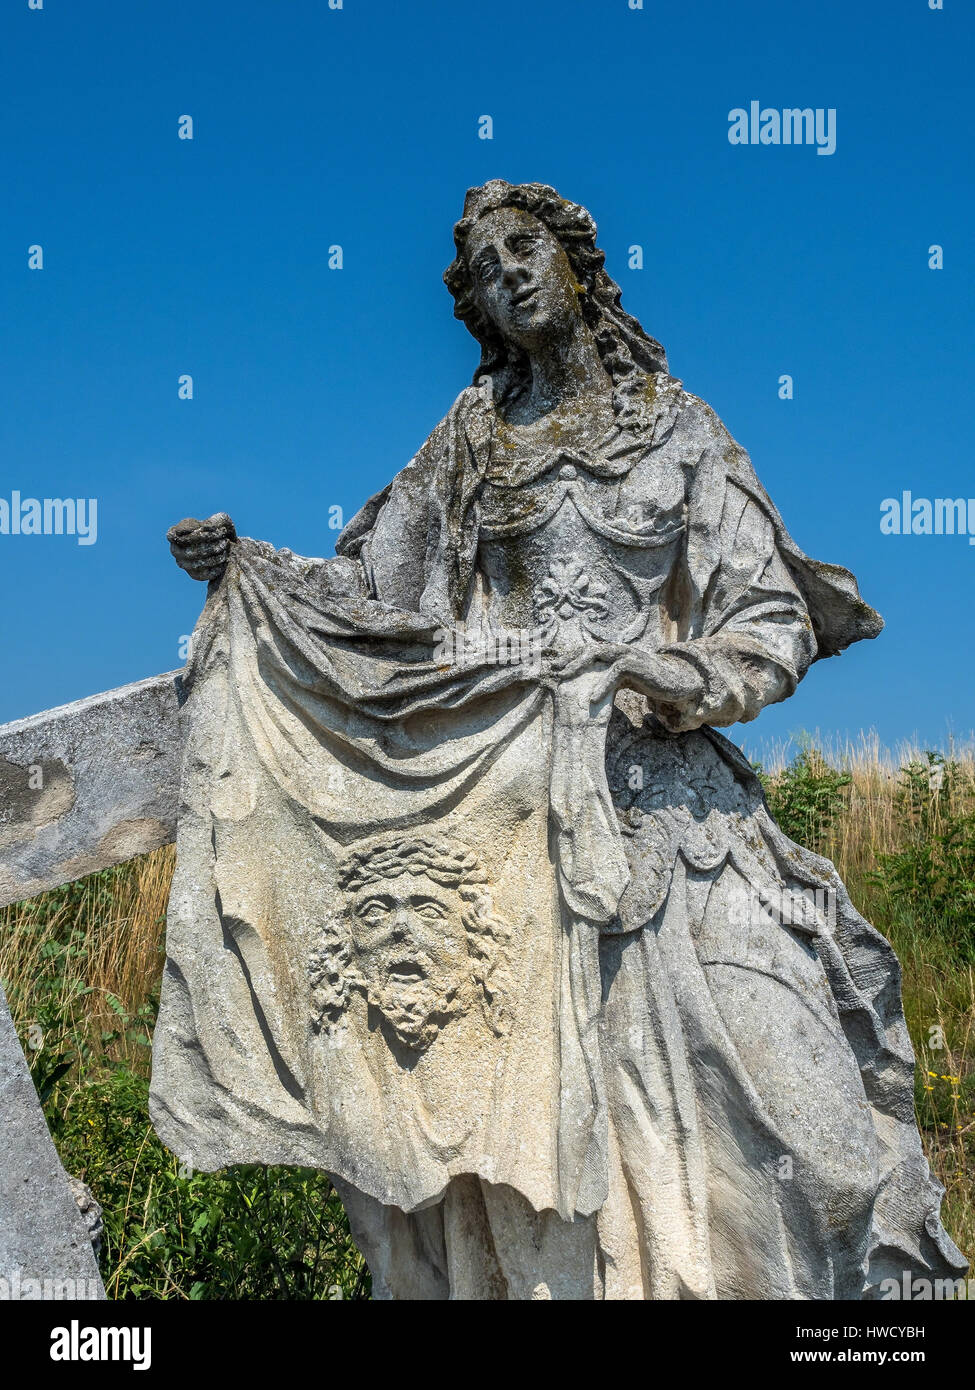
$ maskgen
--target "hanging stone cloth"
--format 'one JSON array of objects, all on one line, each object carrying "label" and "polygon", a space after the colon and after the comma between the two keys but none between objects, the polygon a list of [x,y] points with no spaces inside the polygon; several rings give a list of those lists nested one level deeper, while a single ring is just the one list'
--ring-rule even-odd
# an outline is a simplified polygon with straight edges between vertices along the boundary
[{"label": "hanging stone cloth", "polygon": [[[809,662],[880,630],[847,571],[809,561],[790,538],[743,454],[709,411],[666,376],[648,384],[648,424],[640,449],[610,446],[523,481],[540,523],[507,535],[488,515],[493,408],[483,392],[466,390],[415,460],[348,525],[334,561],[312,562],[247,539],[238,543],[197,627],[187,685],[184,768],[164,986],[155,1040],[151,1111],[162,1140],[197,1169],[239,1162],[312,1165],[335,1175],[381,1291],[396,1293],[392,1231],[411,1251],[407,1292],[423,1277],[436,1296],[490,1296],[498,1271],[470,1273],[489,1226],[498,1252],[515,1249],[509,1197],[592,1240],[588,1283],[607,1297],[860,1297],[905,1268],[944,1277],[966,1267],[937,1219],[941,1190],[928,1174],[913,1116],[911,1056],[892,951],[853,908],[831,865],[788,841],[771,819],[752,769],[709,724],[733,722],[790,693]],[[463,660],[443,659],[444,631],[459,620],[476,632],[495,622],[490,574],[598,532],[606,591],[646,605],[633,637],[699,673],[698,697],[650,718],[638,697],[595,697],[592,672],[557,682],[541,663],[500,664],[476,646]],[[770,902],[797,893],[836,907],[774,920],[747,913],[756,894]],[[571,621],[601,622],[608,603],[569,571]],[[649,497],[650,520],[628,534],[612,509],[626,490]],[[672,623],[663,594],[682,596]],[[637,791],[627,769],[649,770]]]}]

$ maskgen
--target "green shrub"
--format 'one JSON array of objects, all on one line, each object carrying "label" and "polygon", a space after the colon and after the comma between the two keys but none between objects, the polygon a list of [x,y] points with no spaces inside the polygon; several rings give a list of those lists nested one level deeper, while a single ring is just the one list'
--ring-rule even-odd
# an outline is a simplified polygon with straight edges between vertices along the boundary
[{"label": "green shrub", "polygon": [[807,744],[782,772],[768,775],[758,769],[771,813],[782,830],[795,842],[820,854],[825,853],[830,830],[845,808],[843,789],[852,782],[852,776],[829,765],[815,748]]},{"label": "green shrub", "polygon": [[99,1079],[89,1078],[66,1093],[59,1088],[62,1108],[48,1108],[52,1132],[65,1167],[88,1182],[103,1210],[102,1271],[109,1297],[266,1300],[361,1299],[369,1296],[369,1278],[364,1262],[354,1246],[340,1201],[325,1175],[314,1170],[241,1166],[213,1174],[189,1172],[161,1144],[148,1121],[148,1081],[121,1066]]},{"label": "green shrub", "polygon": [[975,963],[975,811],[966,808],[964,771],[960,764],[929,751],[925,763],[914,761],[902,768],[896,800],[897,813],[904,841],[897,851],[881,854],[875,880],[886,892],[894,909],[910,914],[919,929],[943,939],[954,956],[965,963]]}]

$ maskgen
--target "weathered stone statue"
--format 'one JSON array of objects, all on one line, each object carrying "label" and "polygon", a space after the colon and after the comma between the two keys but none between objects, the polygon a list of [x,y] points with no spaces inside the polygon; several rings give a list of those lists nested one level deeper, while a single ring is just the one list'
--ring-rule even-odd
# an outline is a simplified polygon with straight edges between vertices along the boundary
[{"label": "weathered stone statue", "polygon": [[199,1169],[246,1161],[315,1165],[333,1175],[381,1298],[860,1299],[905,1270],[946,1278],[967,1267],[938,1220],[942,1189],[930,1177],[913,1116],[911,1049],[899,999],[899,966],[887,942],[857,914],[831,864],[788,840],[771,819],[755,776],[739,751],[715,731],[790,696],[810,664],[882,629],[847,570],[809,560],[793,542],[741,449],[709,408],[669,375],[663,350],[621,307],[587,212],[543,185],[493,182],[469,192],[445,283],[482,352],[475,378],[412,461],[344,529],[332,560],[306,559],[236,535],[228,516],[180,523],[169,535],[178,563],[210,586],[186,678],[184,770],[163,999],[155,1043],[152,1116],[165,1143]]}]

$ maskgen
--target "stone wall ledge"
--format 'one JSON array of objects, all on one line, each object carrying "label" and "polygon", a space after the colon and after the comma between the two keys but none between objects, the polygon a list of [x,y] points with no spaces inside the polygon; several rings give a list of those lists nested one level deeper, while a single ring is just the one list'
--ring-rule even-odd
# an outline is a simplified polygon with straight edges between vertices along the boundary
[{"label": "stone wall ledge", "polygon": [[0,908],[150,851],[174,840],[179,782],[179,707],[182,699],[181,672],[172,671],[0,726]]}]

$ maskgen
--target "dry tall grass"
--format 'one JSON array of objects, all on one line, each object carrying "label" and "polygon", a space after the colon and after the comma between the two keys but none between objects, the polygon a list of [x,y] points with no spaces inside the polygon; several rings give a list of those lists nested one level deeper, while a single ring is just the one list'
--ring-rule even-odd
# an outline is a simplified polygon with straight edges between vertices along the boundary
[{"label": "dry tall grass", "polygon": [[[29,901],[0,910],[0,971],[14,1023],[23,1037],[34,1027],[43,1031],[70,1023],[72,1042],[86,1044],[95,1055],[104,1055],[144,1073],[148,1069],[147,1028],[139,1016],[158,989],[162,969],[165,917],[174,863],[174,848],[169,846],[104,875],[93,876]],[[118,1035],[105,1047],[104,1034]],[[119,1028],[124,1017],[133,1023]]]}]

